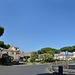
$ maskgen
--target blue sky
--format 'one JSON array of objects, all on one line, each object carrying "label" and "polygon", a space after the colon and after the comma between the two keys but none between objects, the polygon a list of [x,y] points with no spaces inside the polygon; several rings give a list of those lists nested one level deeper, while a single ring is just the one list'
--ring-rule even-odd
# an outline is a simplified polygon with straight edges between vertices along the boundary
[{"label": "blue sky", "polygon": [[54,48],[59,49],[62,47],[66,46],[70,46],[75,45],[75,0],[0,0],[0,25],[4,27],[5,29],[5,31],[2,37],[0,37],[0,41],[4,41],[6,43],[4,44],[8,44],[12,45],[17,46],[19,47],[21,51],[29,52],[30,51],[36,51],[42,48],[46,47],[50,47]]}]

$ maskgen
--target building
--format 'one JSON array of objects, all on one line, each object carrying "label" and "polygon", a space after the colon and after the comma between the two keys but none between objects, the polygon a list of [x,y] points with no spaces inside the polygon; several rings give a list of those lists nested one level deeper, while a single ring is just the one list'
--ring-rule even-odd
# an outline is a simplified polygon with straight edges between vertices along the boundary
[{"label": "building", "polygon": [[31,53],[33,52],[28,52],[23,54],[25,55],[23,56],[31,56]]},{"label": "building", "polygon": [[60,60],[66,60],[66,55],[62,54],[58,54],[60,55],[58,56]]},{"label": "building", "polygon": [[66,60],[66,56],[68,60],[70,60],[74,58],[74,54],[68,54],[67,56],[64,54],[55,54],[54,60],[55,59]]},{"label": "building", "polygon": [[20,61],[23,61],[24,56],[24,52],[22,50],[20,53]]},{"label": "building", "polygon": [[2,55],[5,54],[6,54],[13,57],[15,59],[19,59],[20,53],[20,51],[18,47],[10,46],[10,48],[8,49],[1,49],[0,52],[0,58],[2,58]]},{"label": "building", "polygon": [[28,52],[24,53],[23,51],[21,52],[20,53],[20,61],[26,60],[24,58],[24,56],[31,56],[31,53],[33,52]]}]

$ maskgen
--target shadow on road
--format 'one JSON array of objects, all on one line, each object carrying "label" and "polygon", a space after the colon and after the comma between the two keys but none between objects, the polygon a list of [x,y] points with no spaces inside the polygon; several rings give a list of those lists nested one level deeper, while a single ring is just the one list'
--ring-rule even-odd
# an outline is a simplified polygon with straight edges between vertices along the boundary
[{"label": "shadow on road", "polygon": [[52,75],[54,74],[47,73],[44,73],[40,74],[36,74],[39,75]]},{"label": "shadow on road", "polygon": [[6,63],[4,64],[0,64],[2,66],[8,66],[19,65],[24,65],[26,63]]}]

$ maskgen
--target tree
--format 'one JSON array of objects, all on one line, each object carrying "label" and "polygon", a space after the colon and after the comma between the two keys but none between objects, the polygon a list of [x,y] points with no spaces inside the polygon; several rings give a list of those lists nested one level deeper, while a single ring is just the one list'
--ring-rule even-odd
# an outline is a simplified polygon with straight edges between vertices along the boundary
[{"label": "tree", "polygon": [[44,53],[40,50],[38,50],[37,52],[38,54],[42,54]]},{"label": "tree", "polygon": [[38,57],[37,51],[36,53],[35,51],[31,53],[30,61],[33,62],[35,62],[35,59],[39,58]]},{"label": "tree", "polygon": [[56,49],[55,51],[56,55],[58,52],[58,55],[61,51]]},{"label": "tree", "polygon": [[0,47],[4,48],[2,47],[4,47],[4,42],[2,41],[0,41]]},{"label": "tree", "polygon": [[68,62],[67,58],[68,59],[67,55],[68,57],[68,52],[71,52],[72,51],[72,47],[70,46],[66,46],[68,47],[62,47],[60,50],[63,52],[65,52],[66,58],[66,68],[68,68],[68,63],[67,60]]},{"label": "tree", "polygon": [[55,54],[57,60],[57,57],[61,51],[56,49],[55,50]]},{"label": "tree", "polygon": [[47,53],[41,54],[40,59],[45,62],[50,62],[54,57],[54,51],[48,51]]},{"label": "tree", "polygon": [[11,46],[9,44],[5,45],[7,44],[4,44],[4,48],[7,49]]},{"label": "tree", "polygon": [[72,52],[75,51],[75,46],[72,46],[72,51],[71,49]]},{"label": "tree", "polygon": [[43,49],[36,51],[39,53],[37,54],[41,54],[48,53],[50,51],[55,51],[56,49],[48,47],[44,48],[41,48]]},{"label": "tree", "polygon": [[7,45],[3,43],[5,42],[1,41],[0,42],[0,47],[7,49],[11,46],[8,44]]},{"label": "tree", "polygon": [[4,29],[1,25],[0,27],[0,38],[2,36],[4,32]]},{"label": "tree", "polygon": [[29,56],[24,56],[25,61],[27,62],[27,60],[31,57]]},{"label": "tree", "polygon": [[49,62],[55,57],[53,55],[48,53],[43,53],[45,54],[41,54],[40,59],[45,62]]}]

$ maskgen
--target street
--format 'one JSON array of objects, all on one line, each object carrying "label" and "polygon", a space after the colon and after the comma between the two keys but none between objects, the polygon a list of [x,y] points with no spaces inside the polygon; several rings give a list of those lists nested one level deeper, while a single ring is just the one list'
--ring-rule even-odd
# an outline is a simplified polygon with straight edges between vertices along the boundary
[{"label": "street", "polygon": [[46,64],[44,65],[37,65],[23,66],[0,66],[0,74],[3,75],[53,75],[51,74],[50,74],[46,71],[44,70],[49,66]]}]

